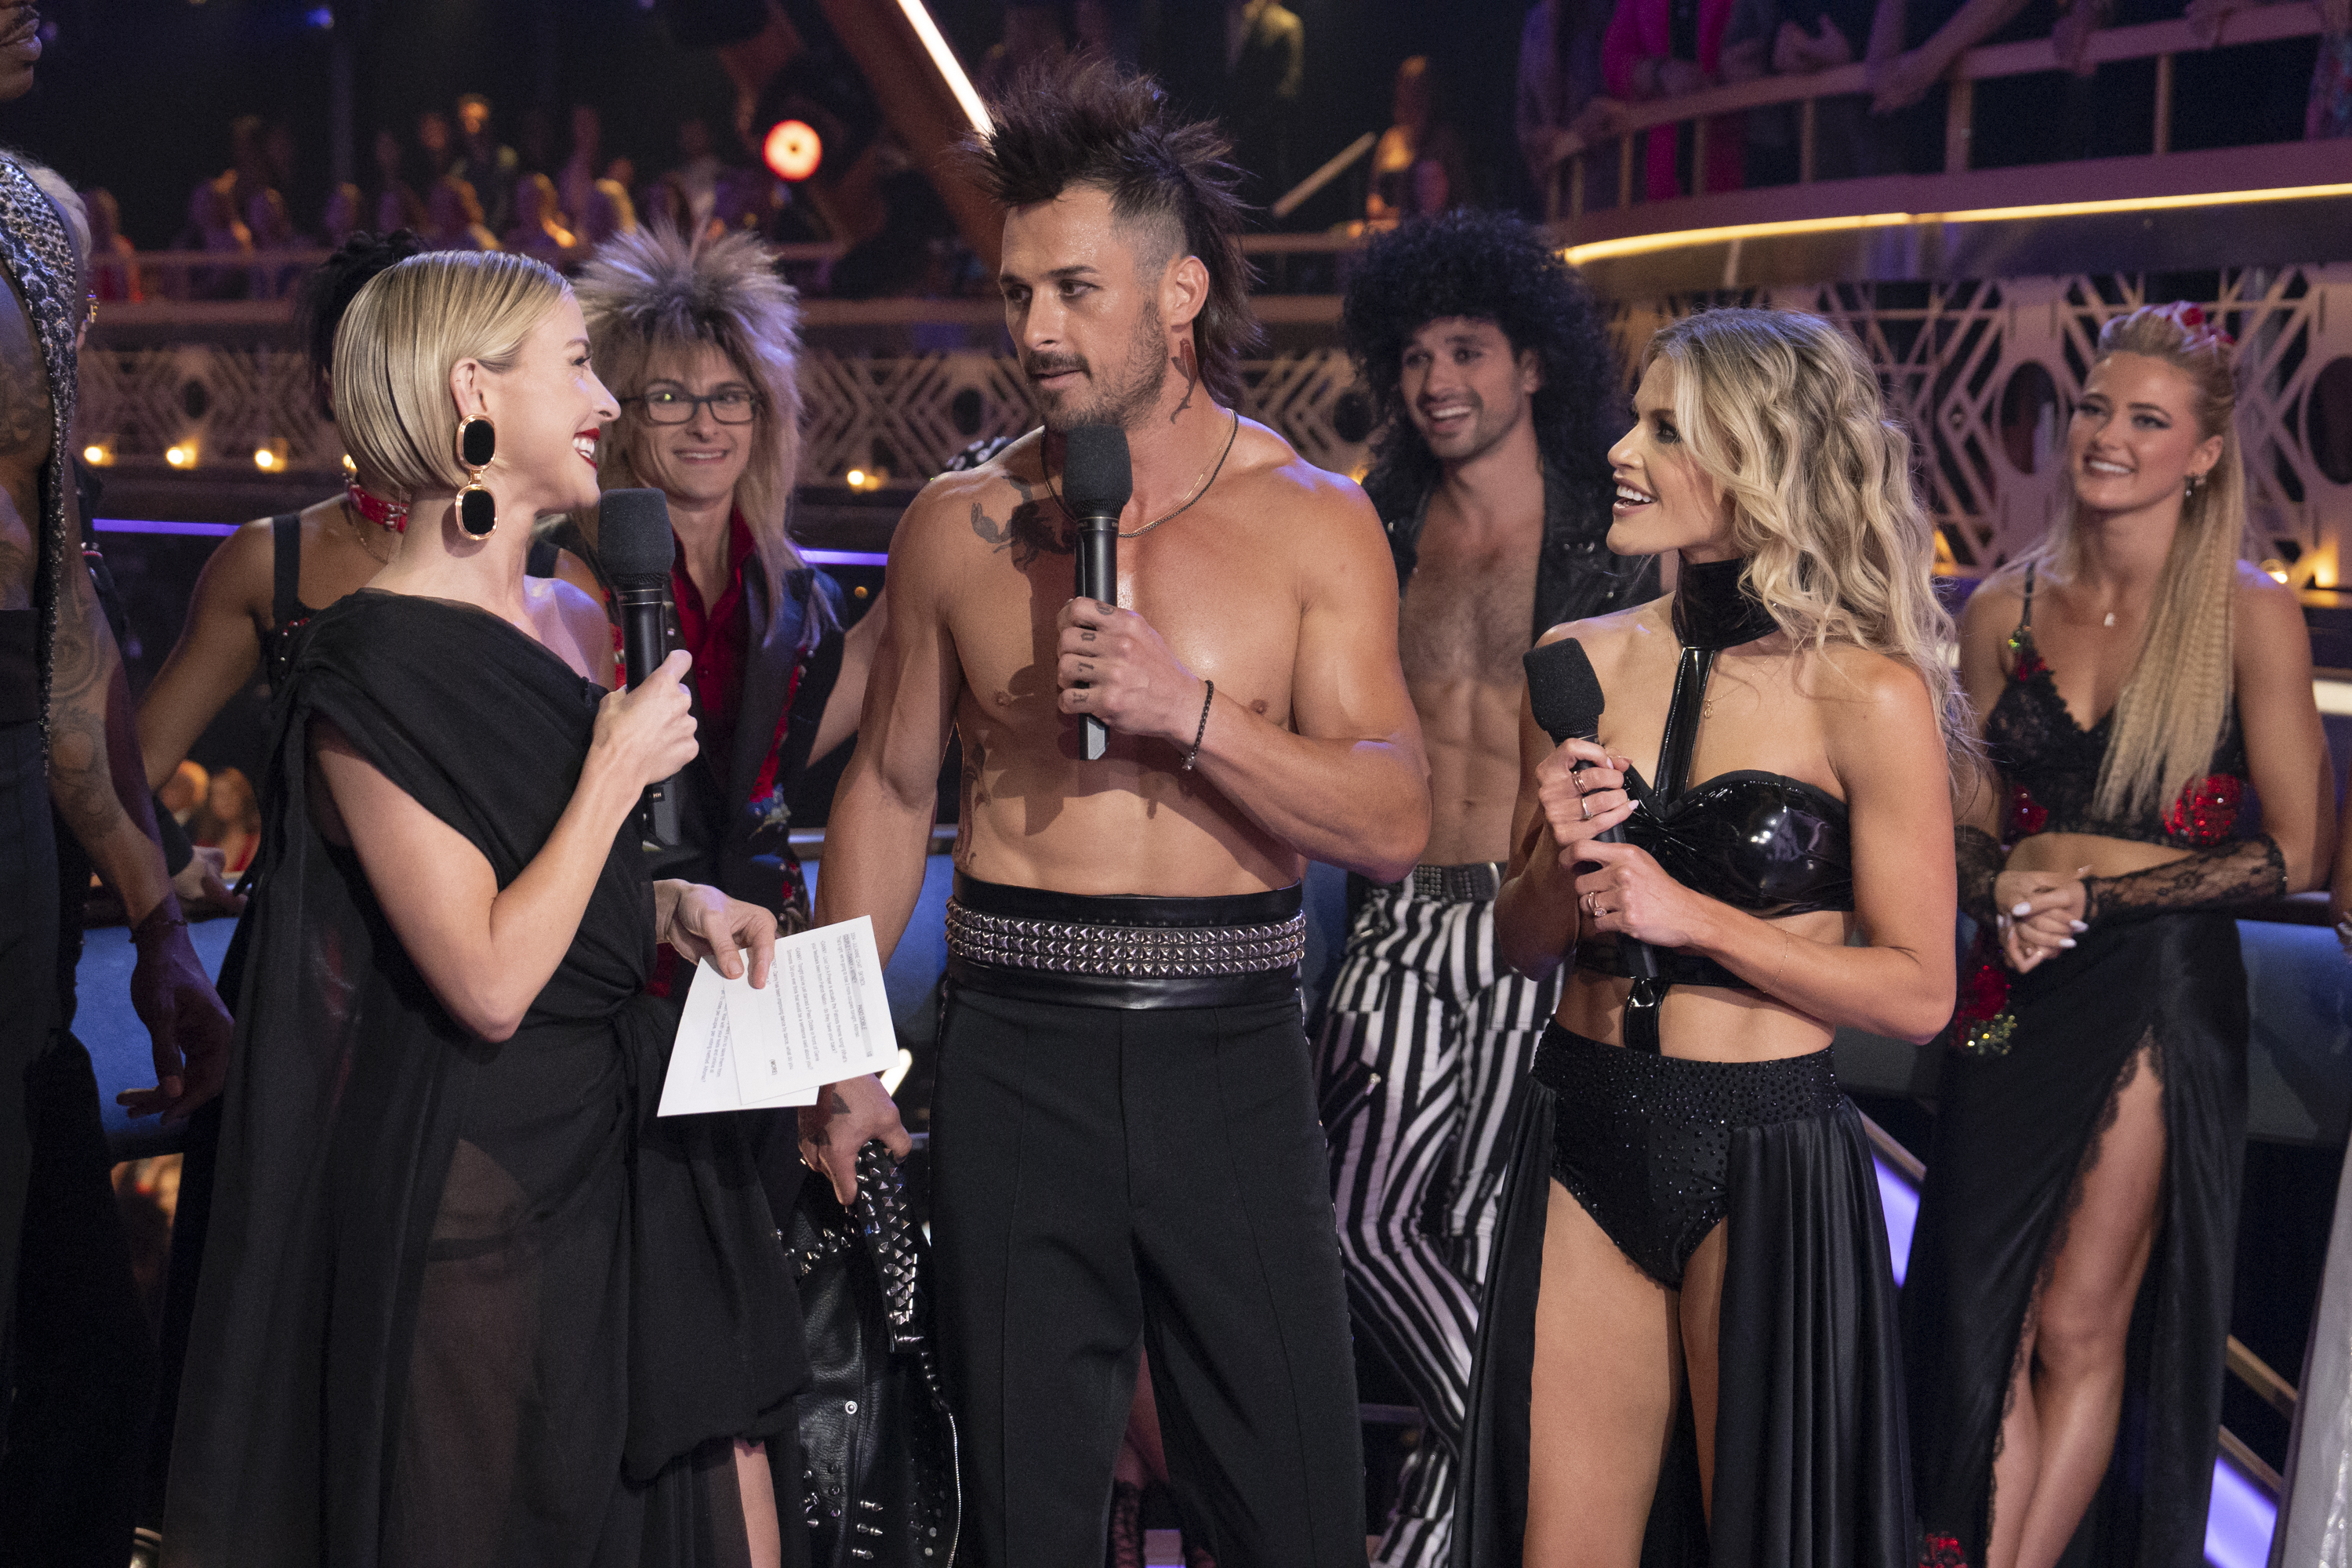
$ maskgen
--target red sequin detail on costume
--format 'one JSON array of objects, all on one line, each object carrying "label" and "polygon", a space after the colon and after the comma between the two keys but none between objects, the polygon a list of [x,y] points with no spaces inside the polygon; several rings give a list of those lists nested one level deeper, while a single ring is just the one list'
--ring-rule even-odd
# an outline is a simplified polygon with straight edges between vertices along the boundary
[{"label": "red sequin detail on costume", "polygon": [[2048,821],[2048,812],[2022,784],[2011,784],[2011,789],[2009,818],[2013,838],[2023,838],[2041,833]]},{"label": "red sequin detail on costume", "polygon": [[1960,1545],[1956,1536],[1929,1534],[1926,1537],[1919,1561],[1920,1568],[1969,1568]]},{"label": "red sequin detail on costume", "polygon": [[1982,931],[1969,956],[1972,962],[1960,973],[1954,1022],[1963,1026],[1993,1019],[2006,1010],[2010,996],[2010,974],[2000,956],[1999,943]]},{"label": "red sequin detail on costume", "polygon": [[2164,818],[2164,828],[2170,837],[2200,846],[2210,846],[2226,840],[2234,829],[2243,800],[2244,783],[2233,774],[2215,773],[2188,784]]}]

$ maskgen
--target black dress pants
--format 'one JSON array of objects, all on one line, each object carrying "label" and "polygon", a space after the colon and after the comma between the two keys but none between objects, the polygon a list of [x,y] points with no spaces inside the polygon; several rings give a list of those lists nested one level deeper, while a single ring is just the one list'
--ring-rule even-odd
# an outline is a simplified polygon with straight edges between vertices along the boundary
[{"label": "black dress pants", "polygon": [[1229,1007],[1131,1009],[1014,1000],[951,981],[943,1018],[934,1123],[934,1235],[940,1282],[940,1344],[965,1459],[964,1561],[987,1568],[1098,1568],[1104,1557],[1112,1468],[1131,1402],[1139,1349],[1147,1346],[1173,1489],[1187,1528],[1223,1568],[1360,1568],[1366,1558],[1361,1441],[1344,1287],[1306,1037],[1296,998]]}]

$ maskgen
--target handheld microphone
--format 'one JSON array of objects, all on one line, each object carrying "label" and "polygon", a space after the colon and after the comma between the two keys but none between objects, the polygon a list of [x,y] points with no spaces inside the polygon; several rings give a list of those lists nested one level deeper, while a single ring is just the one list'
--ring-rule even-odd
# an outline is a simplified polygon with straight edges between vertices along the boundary
[{"label": "handheld microphone", "polygon": [[[1074,427],[1066,436],[1062,489],[1063,503],[1077,521],[1075,595],[1116,606],[1118,595],[1117,545],[1118,515],[1132,495],[1132,478],[1129,447],[1123,429],[1114,426],[1089,425]],[[1090,714],[1082,719],[1082,757],[1099,761],[1107,752],[1108,731],[1101,720]]]},{"label": "handheld microphone", "polygon": [[[656,489],[622,489],[604,492],[598,512],[597,553],[612,584],[622,630],[626,687],[635,689],[665,659],[669,649],[666,632],[663,595],[669,584],[677,552],[665,495]],[[675,847],[681,839],[675,775],[646,786],[642,805],[643,837],[664,847]]]},{"label": "handheld microphone", "polygon": [[[1529,649],[1523,657],[1532,716],[1556,745],[1574,737],[1597,742],[1598,723],[1605,707],[1603,693],[1588,657],[1576,638],[1569,638]],[[1637,982],[1656,979],[1659,972],[1654,948],[1620,934],[1619,940],[1628,974]],[[1597,836],[1600,842],[1627,842],[1622,823]]]}]

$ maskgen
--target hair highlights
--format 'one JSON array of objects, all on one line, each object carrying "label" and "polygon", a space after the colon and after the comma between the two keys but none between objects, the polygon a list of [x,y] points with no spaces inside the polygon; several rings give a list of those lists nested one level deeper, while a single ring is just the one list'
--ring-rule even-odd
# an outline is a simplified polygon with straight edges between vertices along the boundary
[{"label": "hair highlights", "polygon": [[332,382],[338,427],[368,489],[407,505],[425,491],[455,491],[467,481],[453,447],[458,413],[450,390],[450,372],[468,358],[497,373],[513,367],[524,340],[569,289],[558,273],[533,258],[504,252],[427,252],[401,260],[370,279],[352,301],[334,339]]},{"label": "hair highlights", "polygon": [[1933,589],[1934,534],[1911,479],[1911,437],[1885,408],[1875,372],[1852,336],[1811,314],[1729,308],[1675,320],[1653,337],[1643,362],[1666,361],[1675,370],[1675,421],[1692,457],[1731,504],[1733,545],[1747,563],[1746,582],[1800,647],[1843,643],[1883,654],[1915,669],[1938,708],[1958,790],[1972,779],[1973,730],[1950,661],[1955,627]]},{"label": "hair highlights", "polygon": [[600,465],[600,484],[606,489],[641,486],[638,455],[650,434],[640,405],[627,401],[642,394],[649,361],[656,352],[709,344],[722,352],[758,397],[748,462],[736,487],[735,500],[756,543],[773,604],[780,601],[782,574],[803,564],[788,533],[799,455],[802,399],[797,373],[800,315],[796,293],[778,278],[758,239],[745,233],[690,242],[664,224],[614,236],[597,247],[576,285],[599,371],[622,403],[622,413]]},{"label": "hair highlights", "polygon": [[[2121,353],[2161,360],[2183,374],[2193,388],[2200,437],[2221,437],[2223,449],[2214,466],[2184,499],[2137,656],[2119,694],[2094,800],[2095,812],[2108,819],[2163,812],[2190,781],[2209,772],[2231,714],[2234,605],[2240,562],[2246,553],[2248,526],[2242,453],[2234,425],[2237,392],[2234,342],[2191,303],[2141,307],[2109,320],[2100,332],[2094,365]],[[2066,580],[2078,567],[2081,503],[2071,501],[2042,542],[2009,571],[2032,562],[2042,574]]]}]

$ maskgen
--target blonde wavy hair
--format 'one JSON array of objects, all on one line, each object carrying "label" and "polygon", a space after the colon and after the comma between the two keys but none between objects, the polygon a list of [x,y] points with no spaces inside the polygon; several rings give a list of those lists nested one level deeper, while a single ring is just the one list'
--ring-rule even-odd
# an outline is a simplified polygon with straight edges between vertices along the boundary
[{"label": "blonde wavy hair", "polygon": [[500,374],[514,367],[526,337],[569,290],[562,277],[541,261],[514,253],[435,251],[408,257],[370,279],[352,300],[337,331],[331,368],[337,427],[365,486],[378,495],[407,504],[426,491],[456,491],[467,481],[454,447],[458,418],[448,379],[453,366],[469,358]]},{"label": "blonde wavy hair", "polygon": [[1682,318],[1661,328],[1647,346],[1643,369],[1662,361],[1673,367],[1675,423],[1693,459],[1729,501],[1733,546],[1747,563],[1743,579],[1796,644],[1818,649],[1837,642],[1877,652],[1910,666],[1926,684],[1940,715],[1957,789],[1973,778],[1974,731],[1950,660],[1955,626],[1933,590],[1934,531],[1912,484],[1912,442],[1902,424],[1886,411],[1875,371],[1852,336],[1818,316],[1758,309],[1723,309]]},{"label": "blonde wavy hair", "polygon": [[[2116,701],[2092,807],[2107,821],[2164,811],[2189,783],[2209,772],[2232,710],[2233,609],[2240,561],[2247,555],[2248,531],[2242,453],[2233,422],[2238,391],[2234,343],[2191,303],[2144,306],[2109,320],[2101,330],[2092,368],[2116,354],[2130,353],[2164,361],[2190,383],[2200,437],[2221,437],[2223,449],[2213,467],[2184,499],[2138,652]],[[2069,581],[2079,567],[2082,508],[2072,491],[2071,465],[2068,504],[2042,542],[2000,574],[2013,577],[2031,563],[2041,575]]]},{"label": "blonde wavy hair", "polygon": [[[717,347],[754,391],[757,402],[748,463],[734,489],[736,501],[755,542],[773,605],[782,601],[783,574],[804,564],[790,536],[791,505],[800,452],[802,397],[797,376],[800,315],[796,292],[779,279],[757,237],[740,233],[688,240],[665,224],[610,237],[594,249],[576,283],[599,373],[623,406],[600,468],[600,483],[604,489],[643,486],[641,454],[650,428],[639,403],[655,353],[707,344]],[[593,543],[595,520],[583,517],[583,527]]]}]

